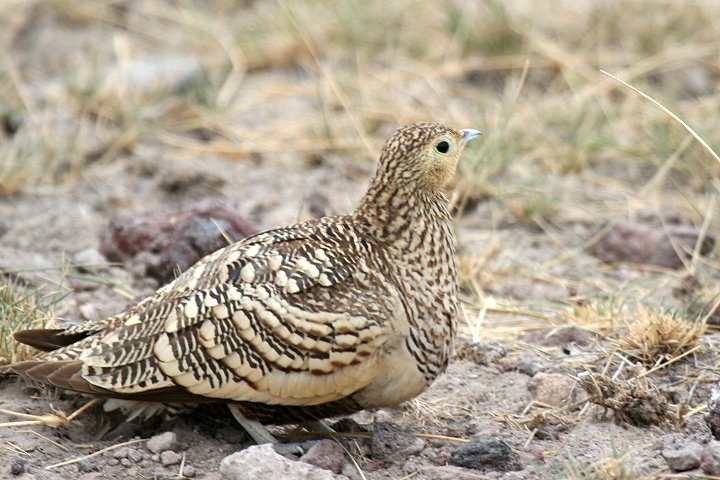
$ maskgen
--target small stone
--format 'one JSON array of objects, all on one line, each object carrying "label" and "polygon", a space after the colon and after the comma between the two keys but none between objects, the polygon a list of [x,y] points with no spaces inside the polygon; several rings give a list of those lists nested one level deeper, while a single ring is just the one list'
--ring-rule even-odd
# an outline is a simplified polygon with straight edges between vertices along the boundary
[{"label": "small stone", "polygon": [[17,476],[22,475],[25,471],[26,461],[20,457],[16,457],[13,461],[11,465],[10,470],[11,474]]},{"label": "small stone", "polygon": [[87,248],[73,255],[73,262],[78,270],[87,272],[96,270],[101,267],[106,267],[108,262],[106,258],[95,248]]},{"label": "small stone", "polygon": [[196,469],[191,465],[187,465],[187,463],[184,467],[182,472],[183,476],[191,478],[196,476],[197,474]]},{"label": "small stone", "polygon": [[123,447],[118,449],[113,452],[113,457],[117,459],[122,459],[127,457],[129,449],[127,447]]},{"label": "small stone", "polygon": [[329,470],[335,473],[340,473],[345,462],[345,457],[343,447],[338,443],[332,440],[327,439],[323,439],[310,448],[307,453],[300,458],[301,461],[311,464],[324,469]]},{"label": "small stone", "polygon": [[163,451],[160,455],[160,461],[162,465],[167,466],[177,464],[181,461],[181,455],[171,450],[166,450],[168,451]]},{"label": "small stone", "polygon": [[670,468],[674,471],[686,471],[696,468],[700,465],[703,452],[703,446],[696,442],[688,442],[681,445],[672,445],[662,450],[662,455]]},{"label": "small stone", "polygon": [[135,463],[140,463],[143,459],[143,454],[139,450],[134,448],[130,448],[128,451],[127,458],[131,461]]},{"label": "small stone", "polygon": [[705,474],[715,476],[720,475],[720,441],[712,440],[705,447],[702,454],[700,467]]},{"label": "small stone", "polygon": [[156,435],[149,439],[146,443],[147,449],[154,453],[157,454],[167,450],[172,450],[176,446],[177,442],[177,435],[173,432],[166,432]]},{"label": "small stone", "polygon": [[160,455],[158,454],[154,454],[150,457],[153,462],[159,463],[160,461]]},{"label": "small stone", "polygon": [[528,384],[528,389],[536,402],[552,406],[559,406],[576,401],[583,390],[576,385],[576,381],[572,378],[563,374],[538,372],[531,380]]},{"label": "small stone", "polygon": [[346,477],[341,476],[307,463],[288,459],[275,452],[272,445],[268,444],[254,445],[226,457],[222,461],[219,470],[222,478],[228,480],[251,480],[262,479],[285,480],[307,479],[320,480],[346,480]]},{"label": "small stone", "polygon": [[26,452],[32,452],[38,447],[38,443],[35,439],[27,437],[21,437],[14,442],[16,447]]},{"label": "small stone", "polygon": [[418,438],[410,431],[392,423],[376,423],[374,427],[371,442],[372,455],[374,460],[383,461],[390,460],[394,458],[405,457],[417,454],[424,448],[425,444],[423,440]]},{"label": "small stone", "polygon": [[392,423],[395,419],[393,413],[388,410],[382,409],[378,409],[373,415],[373,423]]},{"label": "small stone", "polygon": [[97,471],[100,469],[97,463],[91,459],[85,459],[78,462],[78,469],[80,472],[87,473]]},{"label": "small stone", "polygon": [[529,376],[533,376],[547,369],[544,360],[537,354],[531,351],[527,351],[521,353],[517,359],[516,367],[518,371]]},{"label": "small stone", "polygon": [[455,447],[451,452],[448,460],[448,464],[461,467],[479,470],[487,469],[504,470],[514,460],[511,448],[503,441],[495,437],[487,436],[481,436],[468,443]]},{"label": "small stone", "polygon": [[120,461],[120,459],[112,457],[109,457],[105,462],[106,464],[110,466],[114,466],[119,465]]},{"label": "small stone", "polygon": [[120,463],[123,467],[128,468],[132,466],[132,462],[127,458],[122,458],[121,460],[120,458]]}]

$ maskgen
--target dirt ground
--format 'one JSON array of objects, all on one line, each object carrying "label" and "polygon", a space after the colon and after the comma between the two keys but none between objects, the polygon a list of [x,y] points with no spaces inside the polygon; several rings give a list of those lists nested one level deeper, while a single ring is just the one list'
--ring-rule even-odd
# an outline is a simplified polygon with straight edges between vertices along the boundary
[{"label": "dirt ground", "polygon": [[[193,2],[111,2],[113,6],[57,0],[45,11],[32,1],[0,8],[9,60],[0,72],[8,87],[0,92],[3,139],[0,155],[0,281],[52,297],[52,315],[64,326],[117,313],[161,286],[136,263],[111,263],[99,253],[100,237],[115,214],[135,214],[188,205],[209,197],[226,198],[253,229],[260,230],[312,217],[322,211],[341,214],[352,209],[362,193],[383,139],[400,123],[435,119],[486,133],[476,146],[470,146],[451,193],[457,205],[456,224],[466,318],[451,366],[426,392],[397,410],[359,413],[352,418],[362,426],[390,422],[409,434],[430,434],[406,454],[381,458],[367,440],[344,440],[348,452],[342,474],[359,479],[711,478],[720,474],[720,456],[713,457],[714,433],[706,422],[707,401],[720,371],[715,322],[720,274],[715,245],[701,246],[718,231],[717,204],[719,165],[675,122],[637,100],[622,100],[595,67],[633,65],[632,59],[652,58],[647,75],[632,73],[698,125],[709,144],[718,146],[718,90],[717,47],[697,28],[698,36],[653,52],[628,49],[621,61],[610,48],[612,35],[591,38],[608,48],[607,60],[570,61],[588,52],[567,47],[582,35],[580,27],[552,45],[552,33],[583,17],[569,6],[568,20],[544,18],[548,29],[501,32],[499,16],[489,22],[512,50],[482,51],[485,40],[460,29],[446,38],[430,28],[427,40],[417,33],[433,9],[408,18],[401,9],[385,13],[328,11],[311,1],[307,11],[280,2],[270,9],[259,2],[208,2],[207,11]],[[141,423],[94,405],[65,426],[0,426],[0,479],[218,478],[222,458],[251,444],[222,408]],[[40,389],[12,379],[0,379],[0,409],[42,416],[57,409],[69,415],[88,399]],[[461,444],[490,436],[506,443],[513,451],[503,460],[461,467],[450,464]],[[386,41],[385,35],[352,23],[353,13],[365,21],[401,19],[397,49],[348,46]],[[714,6],[705,11],[673,9],[677,24],[653,26],[670,40],[699,17],[717,26]],[[178,461],[166,461],[146,448],[145,440],[165,431],[176,432]],[[626,226],[615,245],[603,244],[598,233],[619,225]],[[671,267],[648,259],[647,252],[669,251]],[[688,469],[671,459],[697,444],[701,453],[686,455]],[[688,240],[679,247],[664,236],[677,227]],[[275,20],[286,29],[275,37],[262,29]],[[107,449],[105,453],[63,466],[53,465]],[[686,54],[681,49],[694,41],[707,49]],[[234,37],[233,21],[254,35]],[[344,21],[328,27],[324,15],[337,14]],[[498,15],[487,3],[473,15]],[[609,381],[615,390],[582,389]],[[521,22],[522,1],[508,16]],[[0,411],[0,423],[23,420]],[[690,249],[682,264],[671,252]],[[626,2],[631,9],[647,2]]]}]

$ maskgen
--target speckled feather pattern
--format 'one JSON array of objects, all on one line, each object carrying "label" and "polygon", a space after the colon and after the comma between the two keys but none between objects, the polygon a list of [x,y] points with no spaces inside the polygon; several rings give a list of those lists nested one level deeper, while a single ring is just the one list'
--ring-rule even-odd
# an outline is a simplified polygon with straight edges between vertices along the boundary
[{"label": "speckled feather pattern", "polygon": [[[459,314],[455,248],[447,202],[439,187],[454,170],[462,145],[462,132],[436,124],[418,124],[401,128],[385,143],[376,174],[358,209],[349,215],[324,218],[263,232],[210,254],[150,297],[119,315],[68,329],[57,336],[73,337],[74,342],[43,354],[32,360],[8,366],[13,372],[49,385],[100,396],[177,404],[193,404],[213,401],[238,403],[248,418],[280,423],[322,418],[374,407],[394,406],[420,393],[446,368]],[[428,161],[426,154],[439,137],[451,140],[457,149],[448,163]]]}]

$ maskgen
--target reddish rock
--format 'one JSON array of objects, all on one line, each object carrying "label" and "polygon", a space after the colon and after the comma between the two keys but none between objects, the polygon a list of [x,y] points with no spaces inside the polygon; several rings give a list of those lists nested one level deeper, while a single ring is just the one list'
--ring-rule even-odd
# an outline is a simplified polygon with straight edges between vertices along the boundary
[{"label": "reddish rock", "polygon": [[553,406],[560,406],[577,401],[579,395],[584,393],[580,387],[576,385],[576,381],[569,376],[557,373],[548,373],[538,372],[531,380],[527,386],[534,400],[541,403]]},{"label": "reddish rock", "polygon": [[309,449],[307,453],[300,458],[301,461],[311,464],[324,469],[329,470],[335,473],[341,473],[343,467],[346,462],[343,447],[338,443],[328,439],[323,439]]},{"label": "reddish rock", "polygon": [[[652,265],[673,269],[680,268],[683,264],[683,259],[688,258],[693,251],[698,240],[700,231],[692,227],[675,225],[667,226],[653,226],[634,223],[616,223],[609,226],[603,225],[599,228],[598,232],[606,231],[603,235],[591,248],[592,253],[605,262],[623,262]],[[700,254],[705,255],[712,251],[716,240],[711,236],[705,236],[701,244]]]},{"label": "reddish rock", "polygon": [[177,209],[163,209],[140,214],[118,214],[112,218],[108,227],[100,236],[100,252],[111,261],[132,262],[142,263],[140,271],[165,283],[173,279],[177,271],[183,271],[208,254],[228,244],[223,232],[234,242],[255,233],[239,215],[232,204],[227,200],[219,198],[208,198]]}]

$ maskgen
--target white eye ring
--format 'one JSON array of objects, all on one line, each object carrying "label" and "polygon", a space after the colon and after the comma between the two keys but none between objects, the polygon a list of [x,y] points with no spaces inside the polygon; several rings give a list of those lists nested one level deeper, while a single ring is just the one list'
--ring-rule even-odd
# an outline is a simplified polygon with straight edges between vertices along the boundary
[{"label": "white eye ring", "polygon": [[435,145],[435,150],[441,154],[445,154],[449,152],[450,150],[450,144],[447,140],[442,140]]}]

